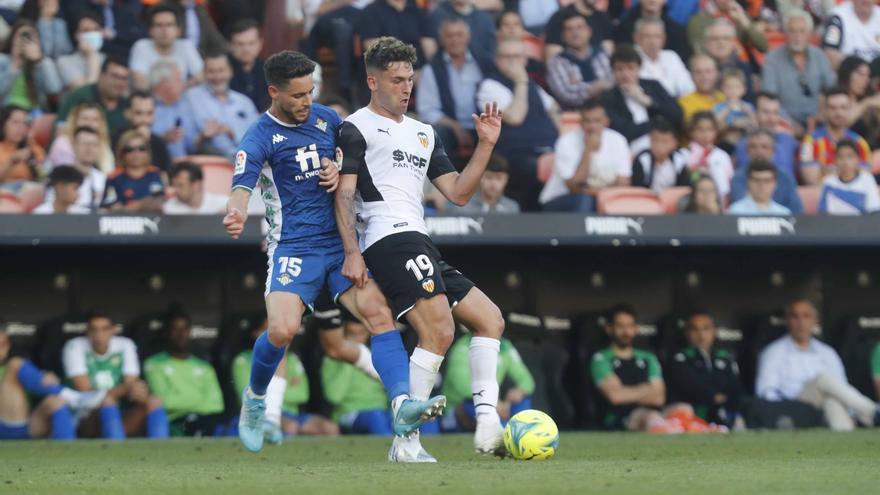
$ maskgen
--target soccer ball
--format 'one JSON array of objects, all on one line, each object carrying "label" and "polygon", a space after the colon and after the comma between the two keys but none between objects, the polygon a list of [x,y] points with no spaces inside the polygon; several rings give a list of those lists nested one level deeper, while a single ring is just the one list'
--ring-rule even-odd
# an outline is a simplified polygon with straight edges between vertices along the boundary
[{"label": "soccer ball", "polygon": [[553,456],[559,443],[559,435],[557,426],[551,417],[543,412],[531,409],[519,412],[510,419],[506,426],[504,433],[504,445],[508,452],[517,460],[545,460]]}]

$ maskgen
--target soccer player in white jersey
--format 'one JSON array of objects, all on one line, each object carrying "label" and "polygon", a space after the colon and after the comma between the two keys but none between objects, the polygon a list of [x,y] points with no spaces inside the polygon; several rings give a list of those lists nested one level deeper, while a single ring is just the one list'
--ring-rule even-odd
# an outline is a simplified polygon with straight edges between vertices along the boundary
[{"label": "soccer player in white jersey", "polygon": [[[369,281],[368,269],[386,296],[396,318],[407,321],[418,332],[419,342],[410,359],[410,396],[418,400],[426,399],[432,389],[444,356],[454,337],[454,318],[467,326],[474,335],[469,350],[473,392],[477,421],[474,443],[477,451],[487,453],[502,449],[502,426],[496,410],[499,389],[496,374],[500,343],[504,322],[499,308],[466,277],[445,262],[427,234],[422,203],[423,182],[427,176],[444,196],[457,205],[465,205],[475,192],[500,133],[501,113],[495,104],[473,118],[479,139],[470,161],[460,174],[453,167],[432,127],[405,115],[413,87],[415,48],[391,37],[378,39],[366,52],[367,82],[372,93],[370,104],[349,116],[340,128],[337,144],[343,153],[342,174],[336,196],[337,221],[345,249],[344,275],[361,287]],[[406,438],[396,437],[388,456],[390,461],[409,462],[415,452],[423,451],[417,434]]]}]

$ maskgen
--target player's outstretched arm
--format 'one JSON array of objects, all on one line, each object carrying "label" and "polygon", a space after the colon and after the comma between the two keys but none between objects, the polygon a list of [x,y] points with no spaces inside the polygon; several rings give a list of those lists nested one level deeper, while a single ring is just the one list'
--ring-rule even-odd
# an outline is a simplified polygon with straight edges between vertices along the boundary
[{"label": "player's outstretched arm", "polygon": [[234,239],[238,239],[244,229],[244,225],[247,219],[247,209],[251,193],[248,189],[238,187],[232,190],[229,200],[227,204],[227,213],[223,220],[223,224],[228,234]]},{"label": "player's outstretched arm", "polygon": [[355,198],[357,183],[357,175],[351,174],[343,174],[340,179],[335,198],[335,210],[338,228],[345,252],[345,259],[342,274],[353,282],[358,288],[362,288],[366,285],[368,278],[366,266],[359,248],[355,227],[356,223]]},{"label": "player's outstretched arm", "polygon": [[485,170],[501,131],[502,113],[495,101],[491,104],[486,104],[485,111],[478,116],[476,114],[472,115],[479,140],[468,163],[461,173],[450,172],[436,177],[432,181],[445,197],[458,206],[462,206],[468,203],[473,195]]}]

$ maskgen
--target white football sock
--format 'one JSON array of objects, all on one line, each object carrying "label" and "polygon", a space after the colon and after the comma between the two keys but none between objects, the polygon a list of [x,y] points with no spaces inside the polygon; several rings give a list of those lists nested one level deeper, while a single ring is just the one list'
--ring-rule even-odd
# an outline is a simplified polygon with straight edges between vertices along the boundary
[{"label": "white football sock", "polygon": [[357,360],[354,364],[354,366],[375,380],[381,381],[379,376],[372,363],[371,350],[363,344],[358,344],[359,350],[360,352]]},{"label": "white football sock", "polygon": [[63,387],[59,395],[66,404],[72,406],[76,405],[79,400],[81,396],[81,393],[75,390],[71,389],[67,387]]},{"label": "white football sock", "polygon": [[500,341],[496,339],[476,336],[471,339],[469,350],[469,361],[471,374],[473,398],[477,421],[498,421],[497,407],[499,391],[499,387],[497,379],[497,371],[500,348]]},{"label": "white football sock", "polygon": [[391,406],[392,418],[395,418],[398,410],[403,401],[408,400],[409,396],[405,394],[402,394],[395,397],[391,400]]},{"label": "white football sock", "polygon": [[274,375],[267,387],[266,399],[265,400],[266,404],[265,420],[273,425],[280,426],[281,422],[282,406],[287,384],[287,379]]},{"label": "white football sock", "polygon": [[440,355],[435,354],[420,347],[416,347],[411,355],[410,364],[410,398],[417,400],[427,400],[430,396],[435,384],[444,357]]}]

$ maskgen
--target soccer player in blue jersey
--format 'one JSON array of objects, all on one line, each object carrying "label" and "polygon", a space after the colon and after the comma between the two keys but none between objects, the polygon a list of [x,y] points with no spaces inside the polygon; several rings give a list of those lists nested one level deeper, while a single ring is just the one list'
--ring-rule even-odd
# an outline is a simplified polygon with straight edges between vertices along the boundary
[{"label": "soccer player in blue jersey", "polygon": [[409,399],[409,360],[383,295],[373,281],[356,288],[341,272],[345,254],[335,221],[333,192],[338,184],[335,137],[341,121],[332,109],[312,102],[314,63],[299,52],[285,51],[271,56],[264,64],[272,105],[248,130],[236,154],[232,191],[223,223],[228,233],[235,239],[241,234],[247,217],[247,206],[252,189],[259,183],[266,208],[268,226],[268,276],[265,289],[269,328],[255,342],[250,383],[243,395],[239,426],[241,439],[247,449],[256,452],[262,448],[266,390],[287,346],[299,329],[303,313],[311,308],[320,291],[326,284],[332,297],[366,325],[372,335],[372,361],[385,387],[392,405],[395,435],[408,435],[441,413],[446,401],[442,396],[419,401]]}]

